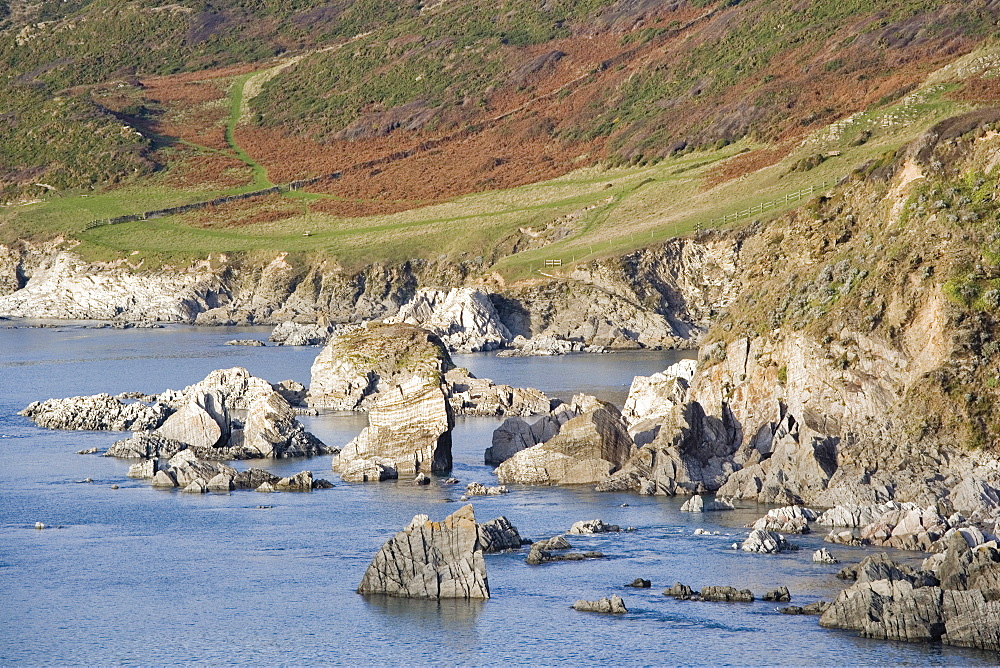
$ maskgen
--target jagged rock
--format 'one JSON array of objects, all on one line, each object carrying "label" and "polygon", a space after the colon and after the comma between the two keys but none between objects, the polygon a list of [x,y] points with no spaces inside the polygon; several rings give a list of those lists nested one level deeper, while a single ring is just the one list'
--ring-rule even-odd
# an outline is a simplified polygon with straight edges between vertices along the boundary
[{"label": "jagged rock", "polygon": [[572,548],[571,544],[566,539],[562,534],[548,539],[546,539],[532,543],[532,550],[536,547],[540,550],[549,551],[567,550]]},{"label": "jagged rock", "polygon": [[613,532],[617,532],[621,531],[620,525],[606,524],[602,519],[595,519],[591,520],[575,522],[567,533],[581,535],[587,535]]},{"label": "jagged rock", "polygon": [[318,479],[314,479],[312,485],[314,489],[331,489],[334,487],[333,483],[325,479],[320,478]]},{"label": "jagged rock", "polygon": [[32,419],[38,426],[50,429],[69,430],[89,430],[136,431],[156,428],[165,421],[172,411],[170,407],[157,403],[150,404],[138,401],[126,403],[115,397],[105,393],[97,395],[72,397],[63,399],[52,399],[42,402],[33,402],[17,414]]},{"label": "jagged rock", "polygon": [[253,401],[274,391],[274,387],[267,380],[254,376],[244,367],[232,367],[234,368],[214,370],[204,379],[179,391],[167,390],[154,397],[159,401],[176,408],[189,404],[193,400],[197,402],[207,395],[211,395],[215,401],[214,405],[199,404],[213,415],[222,415],[222,411],[246,411]]},{"label": "jagged rock", "polygon": [[699,512],[724,511],[735,510],[734,505],[729,501],[723,498],[717,498],[706,503],[703,499],[701,495],[695,495],[681,506],[680,510],[687,512]]},{"label": "jagged rock", "polygon": [[151,485],[155,487],[167,487],[171,488],[179,486],[174,476],[170,471],[162,470],[158,470],[151,480]]},{"label": "jagged rock", "polygon": [[225,442],[229,437],[229,417],[216,395],[206,394],[202,395],[192,395],[189,402],[174,413],[157,429],[156,434],[165,439],[182,443],[197,449],[211,449]]},{"label": "jagged rock", "polygon": [[158,461],[155,459],[149,459],[131,465],[126,477],[140,479],[150,479],[154,477],[158,470]]},{"label": "jagged rock", "polygon": [[273,484],[276,490],[281,491],[308,492],[313,489],[313,477],[311,471],[303,471],[293,476],[282,478]]},{"label": "jagged rock", "polygon": [[233,484],[235,489],[256,489],[262,484],[266,482],[272,484],[276,483],[281,478],[265,470],[257,468],[251,468],[233,475]]},{"label": "jagged rock", "polygon": [[578,611],[595,612],[607,614],[624,614],[628,612],[623,600],[619,595],[612,595],[610,598],[604,597],[596,601],[577,600],[573,605],[573,608]]},{"label": "jagged rock", "polygon": [[831,604],[825,601],[818,601],[802,606],[789,606],[779,609],[779,613],[790,615],[820,615],[828,609]]},{"label": "jagged rock", "polygon": [[547,414],[531,424],[518,417],[507,418],[493,433],[491,447],[486,449],[484,460],[487,465],[499,465],[520,451],[551,439],[558,434],[562,425],[580,414],[581,405],[560,403]]},{"label": "jagged rock", "polygon": [[276,390],[256,397],[249,405],[244,427],[240,438],[234,433],[229,449],[238,450],[245,458],[263,457],[268,458],[277,458],[311,456],[334,453],[335,449],[329,448],[302,426],[288,402]]},{"label": "jagged rock", "polygon": [[640,578],[636,578],[633,582],[625,585],[625,586],[635,588],[641,588],[646,589],[651,587],[651,581],[647,579]]},{"label": "jagged rock", "polygon": [[265,493],[274,493],[278,491],[276,487],[273,483],[269,482],[262,482],[255,490],[256,492]]},{"label": "jagged rock", "polygon": [[886,512],[871,523],[862,528],[860,538],[866,544],[912,550],[928,550],[935,541],[942,537],[949,527],[948,521],[933,508],[913,508]]},{"label": "jagged rock", "polygon": [[833,564],[839,563],[839,560],[832,555],[827,548],[823,547],[815,551],[812,556],[812,560],[814,563]]},{"label": "jagged rock", "polygon": [[276,345],[293,346],[312,346],[325,345],[334,331],[333,326],[326,324],[305,324],[288,321],[277,324],[272,331],[268,339]]},{"label": "jagged rock", "polygon": [[200,477],[194,479],[181,490],[184,493],[205,494],[208,490],[206,479]]},{"label": "jagged rock", "polygon": [[312,366],[308,402],[310,406],[340,410],[369,410],[381,393],[393,389],[406,381],[419,380],[420,385],[443,387],[443,379],[446,372],[454,367],[446,347],[436,335],[421,328],[405,324],[368,323],[363,327],[352,329],[334,336],[316,358]]},{"label": "jagged rock", "polygon": [[514,338],[500,319],[487,293],[476,288],[454,288],[450,290],[419,289],[410,302],[401,306],[398,314],[386,319],[386,323],[406,323],[424,328],[435,333],[452,352],[478,352],[501,348]]},{"label": "jagged rock", "polygon": [[536,565],[558,561],[580,561],[590,559],[599,559],[604,558],[604,554],[596,551],[580,552],[564,552],[554,553],[549,549],[541,549],[545,541],[541,541],[532,545],[526,558],[526,563],[530,565]]},{"label": "jagged rock", "polygon": [[495,472],[500,482],[528,484],[582,484],[599,482],[619,468],[627,459],[632,448],[632,442],[625,429],[619,412],[613,405],[579,394],[573,401],[580,414],[564,423],[557,434],[543,443],[518,452],[498,466]]},{"label": "jagged rock", "polygon": [[671,588],[664,590],[663,595],[666,596],[672,597],[678,600],[693,600],[698,598],[700,594],[689,586],[678,582],[674,584]]},{"label": "jagged rock", "polygon": [[794,545],[791,544],[780,534],[773,532],[755,529],[750,534],[746,540],[740,545],[740,549],[746,552],[768,554],[797,549]]},{"label": "jagged rock", "polygon": [[412,377],[391,389],[380,393],[369,411],[369,425],[333,458],[334,471],[342,472],[348,469],[353,461],[377,459],[385,462],[400,474],[414,475],[419,472],[442,472],[450,470],[452,462],[451,449],[451,431],[454,425],[453,415],[439,383],[428,383],[418,377]]},{"label": "jagged rock", "polygon": [[201,460],[190,450],[183,450],[169,459],[167,464],[169,471],[173,476],[178,486],[184,487],[200,477],[204,482],[213,478],[218,474],[222,473],[236,477],[238,473],[232,467],[216,462]]},{"label": "jagged rock", "polygon": [[422,486],[429,485],[431,481],[430,478],[423,473],[418,473],[411,482],[417,486]]},{"label": "jagged rock", "polygon": [[401,597],[435,599],[447,598],[486,599],[490,595],[479,532],[471,505],[466,505],[440,522],[432,522],[424,515],[415,516],[409,526],[387,541],[375,557],[366,571],[357,591],[361,594],[382,594]]},{"label": "jagged rock", "polygon": [[225,345],[234,346],[261,347],[265,346],[265,343],[262,341],[250,339],[236,339],[225,342]]},{"label": "jagged rock", "polygon": [[795,505],[770,510],[766,515],[753,523],[751,528],[775,532],[784,534],[791,533],[803,534],[811,532],[807,522],[817,519],[818,515],[815,511]]},{"label": "jagged rock", "polygon": [[519,549],[525,542],[521,537],[516,527],[512,525],[506,517],[502,516],[478,525],[479,541],[484,553],[494,553],[508,550]]},{"label": "jagged rock", "polygon": [[734,469],[732,458],[738,425],[731,422],[728,416],[721,420],[707,415],[699,403],[691,402],[674,407],[661,426],[654,440],[636,450],[623,467],[608,480],[598,484],[598,491],[617,491],[634,490],[645,495],[667,495],[703,493],[718,490]]},{"label": "jagged rock", "polygon": [[499,495],[508,493],[508,489],[504,485],[496,486],[487,486],[477,482],[472,482],[467,485],[466,490],[466,496],[480,496]]},{"label": "jagged rock", "polygon": [[[588,351],[588,346],[581,341],[573,341],[546,335],[537,335],[531,338],[518,335],[511,340],[509,349],[500,351],[496,356],[501,357],[559,356],[574,352],[581,352]],[[603,352],[603,348],[600,348],[594,352]]]},{"label": "jagged rock", "polygon": [[187,444],[167,438],[156,432],[136,432],[133,436],[113,443],[104,456],[123,458],[170,458],[182,450],[187,448]]},{"label": "jagged rock", "polygon": [[776,602],[789,602],[791,598],[788,588],[783,586],[764,594],[762,600]]},{"label": "jagged rock", "polygon": [[273,384],[274,391],[281,395],[292,407],[304,407],[307,395],[307,388],[302,384],[290,379]]},{"label": "jagged rock", "polygon": [[224,473],[219,473],[206,482],[208,491],[224,492],[228,492],[235,489],[234,476]]},{"label": "jagged rock", "polygon": [[445,378],[449,401],[455,414],[462,415],[489,416],[528,416],[549,412],[552,401],[545,394],[535,388],[517,388],[507,385],[495,383],[491,380],[477,378],[462,367],[446,371]]},{"label": "jagged rock", "polygon": [[754,596],[750,590],[738,590],[730,586],[706,586],[701,589],[700,598],[705,601],[716,602],[754,602]]},{"label": "jagged rock", "polygon": [[398,478],[398,473],[394,467],[394,462],[372,458],[351,461],[339,471],[342,480],[346,482],[379,482]]},{"label": "jagged rock", "polygon": [[640,446],[653,441],[659,426],[671,413],[674,407],[685,402],[688,388],[697,367],[697,361],[693,359],[684,359],[670,366],[662,372],[647,376],[636,376],[632,381],[622,414],[629,427],[629,432]]}]

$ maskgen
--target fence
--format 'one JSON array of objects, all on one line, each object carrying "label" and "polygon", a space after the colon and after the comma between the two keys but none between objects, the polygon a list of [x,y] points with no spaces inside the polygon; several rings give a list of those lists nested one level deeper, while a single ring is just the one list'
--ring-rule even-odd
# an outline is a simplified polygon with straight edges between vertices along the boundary
[{"label": "fence", "polygon": [[[812,185],[794,192],[786,194],[783,198],[759,203],[746,209],[728,214],[719,218],[713,219],[709,222],[708,226],[725,225],[756,214],[761,214],[765,211],[770,210],[791,202],[799,201],[804,197],[812,194],[827,187],[828,183],[825,181],[818,185]],[[701,229],[702,225],[699,221],[696,228]]]}]

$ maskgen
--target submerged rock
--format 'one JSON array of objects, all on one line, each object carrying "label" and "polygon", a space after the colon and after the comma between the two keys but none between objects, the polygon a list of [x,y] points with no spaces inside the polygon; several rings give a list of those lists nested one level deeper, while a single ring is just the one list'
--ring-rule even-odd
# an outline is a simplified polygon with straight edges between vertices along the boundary
[{"label": "submerged rock", "polygon": [[604,597],[596,601],[577,600],[573,605],[573,608],[578,611],[593,612],[608,614],[624,614],[628,612],[623,600],[619,595],[612,595],[610,598]]},{"label": "submerged rock", "polygon": [[262,347],[266,344],[262,341],[250,339],[235,339],[225,342],[225,345],[232,346]]},{"label": "submerged rock", "polygon": [[639,588],[646,589],[651,588],[651,581],[647,579],[637,578],[632,582],[624,586],[635,588]]},{"label": "submerged rock", "polygon": [[472,506],[466,505],[440,522],[430,522],[426,515],[415,516],[409,526],[387,541],[370,564],[357,590],[359,594],[382,594],[399,597],[437,599],[445,598],[486,599],[490,596],[481,541]]},{"label": "submerged rock", "polygon": [[467,485],[465,494],[468,496],[489,496],[507,494],[509,489],[502,485],[496,486],[487,486],[477,482],[472,482]]}]

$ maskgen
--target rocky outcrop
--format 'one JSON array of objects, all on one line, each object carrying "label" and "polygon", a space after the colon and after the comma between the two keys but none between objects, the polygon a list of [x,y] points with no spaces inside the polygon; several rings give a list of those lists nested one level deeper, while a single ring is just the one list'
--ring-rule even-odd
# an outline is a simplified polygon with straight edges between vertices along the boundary
[{"label": "rocky outcrop", "polygon": [[446,372],[445,377],[449,401],[456,415],[495,416],[528,416],[545,413],[550,410],[552,402],[544,393],[533,388],[517,388],[507,385],[494,383],[491,379],[479,379],[463,368],[455,368]]},{"label": "rocky outcrop", "polygon": [[504,486],[487,486],[477,482],[472,482],[467,485],[465,495],[470,496],[492,496],[506,494],[508,493],[508,489]]},{"label": "rocky outcrop", "polygon": [[573,609],[579,611],[603,613],[604,614],[624,614],[628,612],[623,600],[619,595],[612,595],[610,598],[604,597],[595,601],[577,600],[573,605]]},{"label": "rocky outcrop", "polygon": [[764,554],[770,554],[782,552],[788,550],[794,550],[798,548],[786,540],[782,535],[775,532],[758,529],[754,529],[745,541],[740,545],[740,549],[745,552],[750,552]]},{"label": "rocky outcrop", "polygon": [[488,294],[480,289],[464,287],[447,290],[441,289],[418,289],[411,301],[401,306],[397,314],[385,320],[386,322],[411,324],[434,332],[452,352],[475,352],[493,350],[504,346],[514,338],[500,319]]},{"label": "rocky outcrop", "polygon": [[407,324],[368,323],[363,327],[356,328],[337,335],[325,346],[312,365],[308,402],[310,406],[339,410],[369,410],[377,400],[380,393],[398,386],[405,381],[416,381],[420,385],[443,387],[444,374],[453,367],[448,351],[437,336],[423,329]]},{"label": "rocky outcrop", "polygon": [[616,533],[621,531],[621,526],[607,523],[600,519],[595,519],[591,520],[582,520],[574,523],[569,530],[569,534],[588,535],[604,533]]},{"label": "rocky outcrop", "polygon": [[788,602],[791,600],[791,596],[787,587],[781,586],[764,594],[761,600],[773,602]]},{"label": "rocky outcrop", "polygon": [[168,458],[187,448],[188,444],[166,438],[155,432],[136,432],[132,437],[114,442],[104,455],[109,457],[154,459],[159,458]]},{"label": "rocky outcrop", "polygon": [[840,562],[832,555],[827,548],[824,547],[814,552],[812,556],[812,562],[826,564],[835,564]]},{"label": "rocky outcrop", "polygon": [[356,461],[376,460],[384,467],[390,468],[398,474],[415,475],[420,472],[444,472],[452,469],[451,432],[454,425],[454,417],[440,384],[417,376],[412,376],[392,388],[378,393],[377,400],[370,405],[368,416],[369,425],[334,457],[333,468],[337,472],[350,470]]},{"label": "rocky outcrop", "polygon": [[482,545],[472,506],[467,504],[440,522],[431,522],[426,515],[415,515],[410,525],[386,542],[371,562],[357,590],[359,594],[381,594],[399,597],[433,599],[451,598],[468,599],[486,599],[490,596]]},{"label": "rocky outcrop", "polygon": [[368,458],[366,459],[353,459],[340,464],[338,472],[344,482],[379,482],[396,479],[400,476],[396,470],[394,461],[377,458]]},{"label": "rocky outcrop", "polygon": [[851,629],[865,637],[896,640],[933,642],[1000,651],[1000,553],[995,544],[971,549],[961,534],[954,534],[949,540],[944,555],[933,574],[901,567],[882,555],[867,564],[868,558],[857,568],[857,582],[841,593],[820,619],[821,626]]},{"label": "rocky outcrop", "polygon": [[591,346],[577,340],[572,341],[552,336],[540,335],[530,338],[518,335],[510,343],[510,347],[497,353],[497,357],[531,357],[538,356],[543,357],[564,355],[569,353],[586,352],[601,353],[606,352],[606,348],[602,346]]},{"label": "rocky outcrop", "polygon": [[695,495],[681,506],[680,510],[687,512],[699,512],[726,511],[734,510],[734,505],[729,501],[723,498],[717,498],[705,502],[701,495]]},{"label": "rocky outcrop", "polygon": [[701,589],[700,594],[701,600],[712,602],[754,602],[754,596],[750,590],[738,590],[731,586],[706,586]]},{"label": "rocky outcrop", "polygon": [[763,517],[757,520],[751,525],[753,529],[759,529],[772,532],[804,534],[810,532],[809,522],[817,519],[818,513],[808,508],[803,508],[799,506],[787,506],[771,510]]},{"label": "rocky outcrop", "polygon": [[573,401],[574,408],[579,414],[562,425],[556,435],[543,443],[520,451],[504,461],[496,470],[497,479],[503,483],[540,484],[582,484],[595,483],[607,477],[624,463],[632,450],[632,444],[616,406],[580,394]]},{"label": "rocky outcrop", "polygon": [[50,399],[43,402],[35,401],[17,414],[31,418],[38,426],[51,429],[86,430],[136,431],[156,428],[165,421],[172,411],[171,407],[158,403],[148,403],[140,401],[127,402],[105,393],[91,396],[81,396],[62,399]]},{"label": "rocky outcrop", "polygon": [[727,412],[721,419],[707,415],[701,405],[694,401],[674,407],[665,419],[653,441],[637,449],[617,473],[597,486],[599,491],[617,491],[634,490],[645,495],[701,494],[718,490],[722,496],[722,485],[737,467],[732,460],[738,438],[738,426]]},{"label": "rocky outcrop", "polygon": [[530,423],[518,417],[507,418],[493,433],[491,447],[486,449],[484,457],[485,463],[491,465],[499,465],[519,452],[540,443],[544,443],[558,434],[563,424],[579,415],[580,404],[574,403],[558,403],[548,414]]},{"label": "rocky outcrop", "polygon": [[644,445],[652,441],[658,433],[659,425],[669,417],[675,406],[685,403],[687,392],[697,366],[697,360],[686,359],[673,364],[662,372],[648,376],[636,376],[632,381],[622,414],[637,445]]},{"label": "rocky outcrop", "polygon": [[522,539],[516,527],[505,517],[502,516],[476,526],[479,532],[479,541],[483,551],[487,554],[519,549],[530,541]]},{"label": "rocky outcrop", "polygon": [[226,342],[225,341],[225,345],[234,346],[257,347],[263,347],[266,345],[263,341],[252,339],[234,339]]},{"label": "rocky outcrop", "polygon": [[321,346],[326,344],[335,331],[333,326],[325,323],[307,324],[289,321],[285,321],[276,325],[269,336],[269,341],[280,346]]}]

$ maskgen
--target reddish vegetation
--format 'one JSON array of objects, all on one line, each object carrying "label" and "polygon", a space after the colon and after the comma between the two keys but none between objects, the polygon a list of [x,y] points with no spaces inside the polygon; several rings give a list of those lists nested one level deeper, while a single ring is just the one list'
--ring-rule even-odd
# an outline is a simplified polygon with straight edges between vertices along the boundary
[{"label": "reddish vegetation", "polygon": [[174,164],[166,175],[165,182],[169,185],[181,188],[195,186],[222,190],[241,186],[247,183],[251,177],[249,168],[236,158],[218,154],[196,154]]},{"label": "reddish vegetation", "polygon": [[738,155],[713,168],[708,174],[705,180],[706,187],[712,187],[730,180],[738,178],[775,164],[789,154],[795,146],[791,141],[772,148],[759,149]]},{"label": "reddish vegetation", "polygon": [[959,89],[949,94],[948,97],[957,101],[974,102],[995,102],[1000,101],[1000,77],[993,77],[991,78],[977,78],[969,80]]},{"label": "reddish vegetation", "polygon": [[304,209],[303,203],[285,198],[279,195],[272,195],[258,199],[247,200],[216,206],[212,206],[189,213],[185,215],[187,223],[199,228],[237,227],[254,224],[279,221],[303,213]]}]

